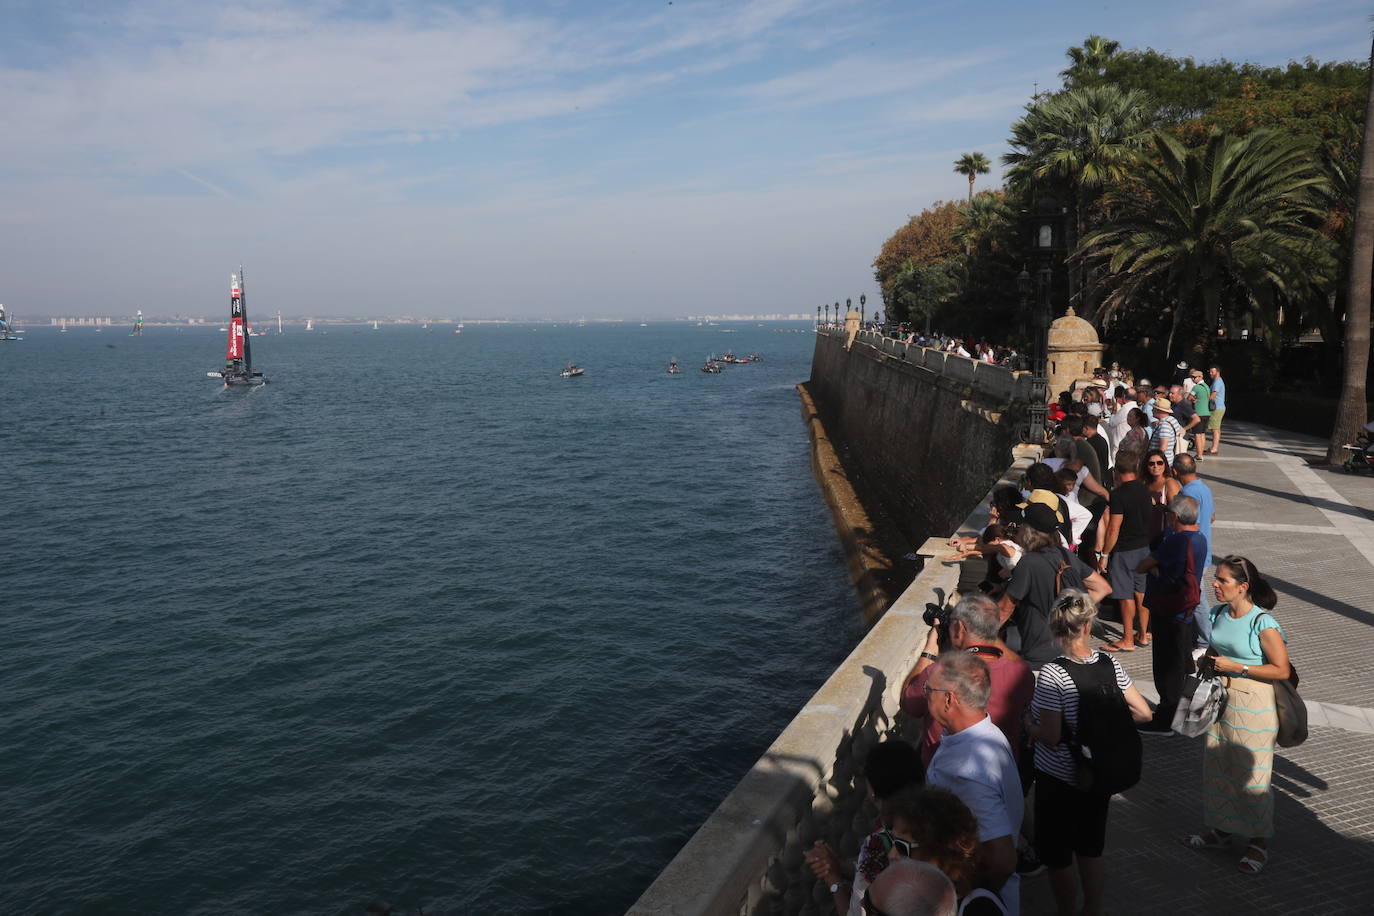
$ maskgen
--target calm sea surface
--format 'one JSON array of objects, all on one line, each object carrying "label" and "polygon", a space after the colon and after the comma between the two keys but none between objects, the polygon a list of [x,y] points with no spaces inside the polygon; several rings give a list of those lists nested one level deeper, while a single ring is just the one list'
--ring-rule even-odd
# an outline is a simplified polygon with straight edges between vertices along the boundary
[{"label": "calm sea surface", "polygon": [[[332,327],[253,339],[255,362],[272,383],[253,392],[227,391],[204,373],[222,366],[223,336],[213,328],[71,330],[35,327],[24,342],[0,344],[3,659],[0,687],[0,908],[9,913],[358,913],[373,898],[425,913],[619,913],[631,904],[854,643],[860,615],[810,462],[794,384],[808,376],[813,337],[808,324],[639,325],[434,327]],[[706,355],[728,349],[766,357],[710,377],[697,370]],[[557,377],[567,359],[588,367],[582,379]],[[681,377],[662,371],[673,355],[684,364]]]}]

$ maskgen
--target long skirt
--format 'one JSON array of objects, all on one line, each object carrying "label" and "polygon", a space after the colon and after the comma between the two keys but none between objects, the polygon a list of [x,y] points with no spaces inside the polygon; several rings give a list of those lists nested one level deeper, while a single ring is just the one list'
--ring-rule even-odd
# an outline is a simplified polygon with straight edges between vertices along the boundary
[{"label": "long skirt", "polygon": [[1273,757],[1278,721],[1273,688],[1269,682],[1234,677],[1227,680],[1228,702],[1222,717],[1208,730],[1204,760],[1204,823],[1210,828],[1251,838],[1273,836],[1273,798],[1271,788]]}]

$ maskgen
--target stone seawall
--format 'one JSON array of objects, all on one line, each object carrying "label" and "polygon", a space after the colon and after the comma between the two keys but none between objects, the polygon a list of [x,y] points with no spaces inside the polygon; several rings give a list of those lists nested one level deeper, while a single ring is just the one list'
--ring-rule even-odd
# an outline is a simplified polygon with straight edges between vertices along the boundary
[{"label": "stone seawall", "polygon": [[[876,815],[866,802],[859,766],[873,745],[891,732],[916,739],[897,707],[903,680],[916,660],[928,629],[921,618],[927,603],[949,604],[959,587],[960,565],[929,562],[629,911],[633,914],[804,914],[824,916],[833,912],[830,896],[804,863],[803,853],[819,838],[842,850],[854,850]],[[873,544],[860,536],[886,524],[902,532],[908,544],[921,545],[928,534],[976,533],[986,522],[987,494],[999,476],[1015,481],[1030,460],[1012,461],[1012,405],[1023,402],[1028,380],[1009,372],[863,334],[847,352],[839,332],[818,333],[812,378],[803,392],[803,407],[811,424],[817,473],[846,479],[821,480],[852,563]],[[862,475],[859,512],[846,515],[844,489],[850,476]],[[833,462],[824,457],[829,444],[838,444]],[[893,506],[870,501],[889,493]]]},{"label": "stone seawall", "polygon": [[812,377],[804,386],[818,420],[830,438],[846,479],[867,513],[869,529],[860,535],[886,555],[888,568],[869,575],[891,603],[915,575],[918,565],[902,558],[933,534],[948,534],[1009,463],[1029,391],[1027,374],[926,348],[915,347],[868,332],[861,333],[848,350],[842,332],[823,330],[816,338]]}]

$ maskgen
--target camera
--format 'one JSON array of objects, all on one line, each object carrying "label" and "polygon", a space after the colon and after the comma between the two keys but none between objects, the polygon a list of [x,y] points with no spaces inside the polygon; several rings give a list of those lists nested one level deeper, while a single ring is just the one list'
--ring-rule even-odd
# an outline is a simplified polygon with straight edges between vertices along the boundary
[{"label": "camera", "polygon": [[946,610],[939,605],[928,602],[923,613],[923,620],[927,626],[938,628],[943,627],[946,622]]}]

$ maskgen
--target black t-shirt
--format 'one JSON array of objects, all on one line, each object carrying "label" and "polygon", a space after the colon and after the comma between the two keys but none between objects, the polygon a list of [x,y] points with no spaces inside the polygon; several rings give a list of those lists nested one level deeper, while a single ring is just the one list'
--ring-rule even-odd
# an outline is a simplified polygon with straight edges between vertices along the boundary
[{"label": "black t-shirt", "polygon": [[1143,481],[1136,479],[1121,484],[1112,491],[1109,506],[1112,515],[1122,517],[1114,550],[1120,551],[1133,550],[1149,546],[1151,502],[1149,491]]},{"label": "black t-shirt", "polygon": [[1056,596],[1056,573],[1067,563],[1073,571],[1065,571],[1060,581],[1061,588],[1081,588],[1093,571],[1081,560],[1059,547],[1051,547],[1027,554],[1018,562],[1007,588],[1007,595],[1018,603],[1011,619],[1020,634],[1019,652],[1030,667],[1036,670],[1062,653],[1048,627],[1048,614]]},{"label": "black t-shirt", "polygon": [[1085,436],[1086,441],[1091,445],[1099,460],[1100,467],[1104,475],[1096,477],[1097,482],[1104,487],[1109,487],[1109,481],[1104,480],[1109,464],[1109,450],[1108,443],[1100,432],[1092,436]]}]

